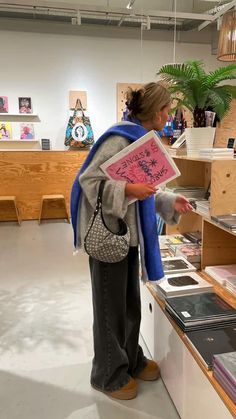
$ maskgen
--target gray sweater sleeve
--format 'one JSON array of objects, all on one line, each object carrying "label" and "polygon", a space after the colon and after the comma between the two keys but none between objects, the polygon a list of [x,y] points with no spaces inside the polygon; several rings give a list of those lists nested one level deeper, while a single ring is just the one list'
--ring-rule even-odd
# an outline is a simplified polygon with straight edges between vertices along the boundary
[{"label": "gray sweater sleeve", "polygon": [[167,224],[176,224],[178,223],[180,218],[180,214],[174,209],[174,203],[177,197],[177,195],[173,193],[165,192],[160,191],[159,193],[158,191],[155,197],[155,201],[156,211]]},{"label": "gray sweater sleeve", "polygon": [[116,181],[108,179],[100,167],[100,165],[130,144],[125,138],[118,136],[111,136],[104,141],[100,146],[98,152],[97,151],[88,167],[79,178],[79,182],[88,201],[92,208],[95,208],[98,192],[99,184],[102,179],[106,180],[103,193],[103,211],[106,215],[120,218],[124,218],[128,207],[128,200],[125,196],[125,189],[126,181]]}]

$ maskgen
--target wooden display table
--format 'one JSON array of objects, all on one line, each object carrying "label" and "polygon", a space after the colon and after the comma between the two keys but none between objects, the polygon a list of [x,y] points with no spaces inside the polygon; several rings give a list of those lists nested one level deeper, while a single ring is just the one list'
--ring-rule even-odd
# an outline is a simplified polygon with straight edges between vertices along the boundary
[{"label": "wooden display table", "polygon": [[[71,188],[75,177],[77,173],[88,153],[88,150],[74,151],[43,151],[4,151],[0,152],[0,196],[12,195],[16,197],[22,220],[26,220],[39,219],[41,201],[42,195],[50,195],[61,194],[65,197],[67,208],[69,208],[70,196]],[[8,213],[5,208],[4,212],[0,209],[0,221],[5,221],[12,220],[12,213]],[[55,219],[61,216],[55,206]],[[46,213],[43,218],[47,218]]]}]

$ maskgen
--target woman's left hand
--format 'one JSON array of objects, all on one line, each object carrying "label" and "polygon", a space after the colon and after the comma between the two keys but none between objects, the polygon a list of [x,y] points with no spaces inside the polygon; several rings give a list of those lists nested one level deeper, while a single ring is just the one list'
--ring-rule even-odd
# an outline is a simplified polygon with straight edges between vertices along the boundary
[{"label": "woman's left hand", "polygon": [[174,203],[174,208],[178,213],[183,214],[187,213],[188,212],[193,210],[193,208],[190,203],[189,200],[182,195],[178,195]]}]

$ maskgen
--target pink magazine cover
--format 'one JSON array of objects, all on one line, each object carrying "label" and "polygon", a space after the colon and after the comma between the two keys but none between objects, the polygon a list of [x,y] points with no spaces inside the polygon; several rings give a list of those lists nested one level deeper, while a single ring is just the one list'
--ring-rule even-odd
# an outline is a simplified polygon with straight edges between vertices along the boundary
[{"label": "pink magazine cover", "polygon": [[180,172],[172,159],[161,143],[160,137],[153,131],[151,131],[138,140],[126,147],[121,151],[100,166],[101,168],[110,179],[121,180],[131,183],[148,183],[157,187],[159,187],[164,184],[179,176]]}]

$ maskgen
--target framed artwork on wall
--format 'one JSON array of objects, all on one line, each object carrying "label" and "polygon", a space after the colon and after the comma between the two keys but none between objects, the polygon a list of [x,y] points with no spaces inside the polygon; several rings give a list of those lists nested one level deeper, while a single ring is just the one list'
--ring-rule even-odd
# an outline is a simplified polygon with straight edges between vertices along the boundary
[{"label": "framed artwork on wall", "polygon": [[7,140],[12,138],[12,128],[11,123],[7,122],[1,122],[0,125],[0,140]]},{"label": "framed artwork on wall", "polygon": [[32,102],[30,97],[20,97],[18,98],[19,106],[19,113],[24,113],[29,114],[27,113],[32,113]]},{"label": "framed artwork on wall", "polygon": [[34,126],[33,124],[25,123],[21,123],[20,126],[20,139],[34,139],[35,137],[34,130]]},{"label": "framed artwork on wall", "polygon": [[6,96],[0,96],[0,113],[8,113],[8,97]]}]

